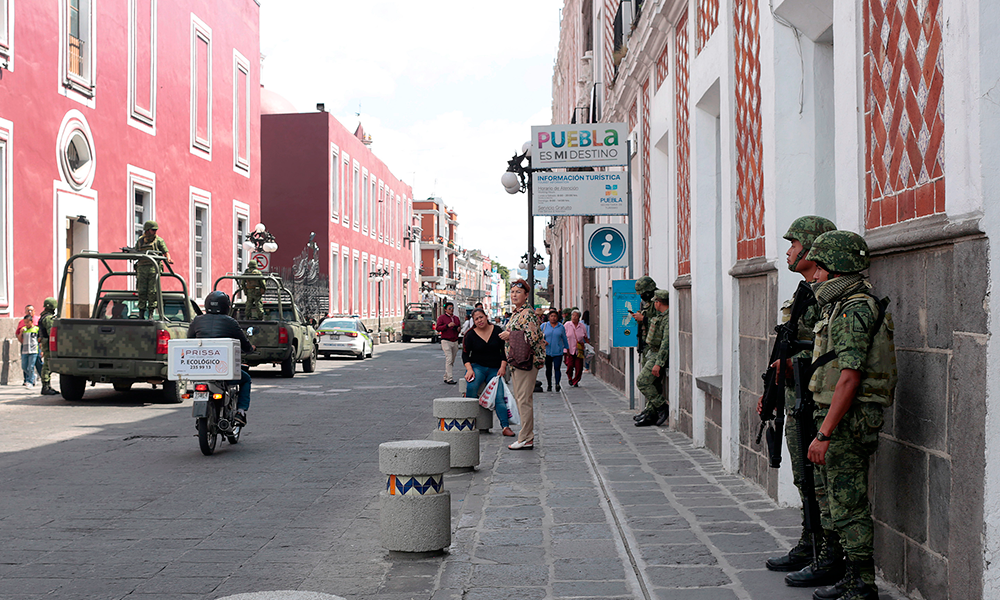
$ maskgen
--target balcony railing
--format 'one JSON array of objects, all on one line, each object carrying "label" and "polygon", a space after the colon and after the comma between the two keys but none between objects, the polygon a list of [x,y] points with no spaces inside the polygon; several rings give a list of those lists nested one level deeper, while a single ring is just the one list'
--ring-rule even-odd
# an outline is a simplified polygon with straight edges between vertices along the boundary
[{"label": "balcony railing", "polygon": [[83,58],[83,48],[84,42],[77,38],[70,36],[69,41],[69,72],[83,78],[84,59]]}]

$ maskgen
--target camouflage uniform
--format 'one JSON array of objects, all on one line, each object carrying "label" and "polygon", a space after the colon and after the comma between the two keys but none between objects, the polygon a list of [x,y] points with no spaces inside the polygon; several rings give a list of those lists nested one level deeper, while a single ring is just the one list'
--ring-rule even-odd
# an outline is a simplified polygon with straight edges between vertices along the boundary
[{"label": "camouflage uniform", "polygon": [[[244,280],[241,283],[246,300],[246,319],[255,320],[262,320],[264,315],[262,298],[264,291],[264,282],[260,280]],[[264,275],[259,269],[256,260],[251,260],[248,265],[243,274],[246,275]]]},{"label": "camouflage uniform", "polygon": [[[658,314],[653,304],[653,295],[657,288],[654,280],[648,276],[643,276],[637,280],[635,286],[636,292],[640,294],[641,300],[640,308],[638,312],[643,315],[643,321],[638,323],[637,328],[638,349],[640,356],[640,364],[644,364],[646,356],[646,338],[652,324],[653,320]],[[646,295],[646,299],[641,297]]]},{"label": "camouflage uniform", "polygon": [[[135,263],[138,299],[137,307],[142,315],[151,316],[157,307],[157,288],[156,283],[159,267],[148,260],[140,260]],[[146,232],[158,229],[156,221],[147,221],[144,225],[144,234],[137,240],[134,250],[138,253],[149,253],[166,256],[168,251],[165,241],[156,234],[151,240],[146,238]]]},{"label": "camouflage uniform", "polygon": [[41,375],[41,379],[42,387],[41,392],[43,395],[58,394],[51,386],[51,379],[49,341],[49,332],[53,326],[57,304],[57,299],[50,297],[45,299],[43,306],[44,309],[39,318],[39,339],[40,353],[43,361]]},{"label": "camouflage uniform", "polygon": [[823,483],[825,494],[817,493],[823,528],[834,530],[839,536],[850,570],[846,578],[854,582],[840,598],[849,599],[878,597],[874,582],[874,530],[868,494],[869,459],[876,449],[880,430],[883,424],[883,409],[893,403],[897,374],[891,315],[885,312],[879,324],[879,306],[870,284],[860,271],[868,266],[867,247],[861,237],[851,232],[838,231],[819,237],[807,257],[839,276],[817,285],[816,292],[820,318],[813,329],[816,335],[813,359],[818,366],[809,383],[817,408],[815,415],[817,431],[820,431],[833,399],[842,369],[860,371],[862,379],[847,412],[829,435],[830,439],[824,465],[817,467],[817,483]]},{"label": "camouflage uniform", "polygon": [[[645,339],[645,346],[644,359],[641,371],[636,382],[637,387],[646,399],[646,408],[658,409],[666,403],[666,399],[662,389],[658,389],[656,384],[663,375],[662,370],[666,370],[669,360],[669,311],[660,313],[654,309],[656,316],[651,319],[648,332]],[[654,377],[652,370],[654,366],[661,366],[661,372],[660,377]],[[666,290],[658,290],[657,295],[662,291],[665,296]]]}]

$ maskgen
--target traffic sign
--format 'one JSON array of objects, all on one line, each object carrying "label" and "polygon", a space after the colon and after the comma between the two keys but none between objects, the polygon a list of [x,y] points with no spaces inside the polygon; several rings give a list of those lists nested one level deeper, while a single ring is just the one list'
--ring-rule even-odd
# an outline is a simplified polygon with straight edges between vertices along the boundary
[{"label": "traffic sign", "polygon": [[270,252],[253,252],[250,257],[252,260],[256,260],[259,270],[263,272],[269,272],[270,264]]},{"label": "traffic sign", "polygon": [[585,249],[584,268],[619,268],[628,266],[628,233],[626,224],[584,224],[584,231]]}]

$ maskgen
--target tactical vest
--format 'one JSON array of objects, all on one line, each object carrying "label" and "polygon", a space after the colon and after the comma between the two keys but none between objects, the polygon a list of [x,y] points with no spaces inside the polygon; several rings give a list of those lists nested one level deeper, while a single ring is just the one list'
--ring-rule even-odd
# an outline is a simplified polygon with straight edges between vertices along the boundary
[{"label": "tactical vest", "polygon": [[649,329],[645,341],[646,345],[650,352],[658,352],[663,342],[663,325],[662,320],[667,318],[666,314],[658,314],[652,320],[649,325]]},{"label": "tactical vest", "polygon": [[829,334],[829,326],[842,312],[846,305],[856,302],[866,302],[876,317],[875,325],[877,329],[870,337],[862,381],[855,395],[858,401],[876,403],[886,407],[893,405],[897,374],[894,340],[894,327],[891,314],[884,308],[888,303],[888,298],[878,301],[867,293],[856,293],[838,301],[823,311],[821,318],[814,326],[815,342],[813,353],[813,363],[818,365],[809,383],[809,388],[814,394],[816,405],[829,406],[832,402],[834,393],[841,371]]}]

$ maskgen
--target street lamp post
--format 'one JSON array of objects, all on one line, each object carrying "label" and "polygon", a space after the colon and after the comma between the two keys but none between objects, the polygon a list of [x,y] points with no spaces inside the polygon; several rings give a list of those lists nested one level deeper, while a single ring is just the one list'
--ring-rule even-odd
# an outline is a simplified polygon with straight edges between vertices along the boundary
[{"label": "street lamp post", "polygon": [[[528,236],[528,247],[527,256],[535,256],[534,241],[534,236],[532,184],[532,174],[536,171],[545,171],[549,169],[532,169],[530,160],[531,148],[530,142],[526,142],[522,147],[522,153],[514,155],[508,162],[508,168],[501,178],[501,182],[507,192],[513,194],[520,192],[526,192],[527,196]],[[528,275],[529,296],[528,301],[530,306],[534,309],[534,269],[529,265],[527,269]]]},{"label": "street lamp post", "polygon": [[386,269],[380,267],[376,270],[369,273],[370,280],[377,282],[377,304],[376,308],[378,323],[378,331],[380,334],[382,330],[381,325],[381,284],[384,278],[390,274]]}]

